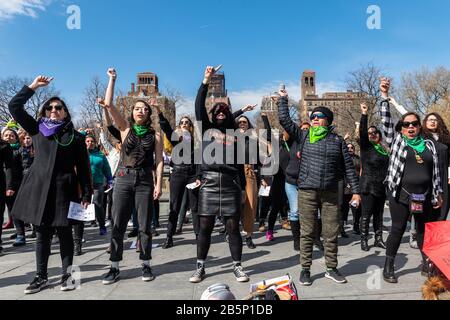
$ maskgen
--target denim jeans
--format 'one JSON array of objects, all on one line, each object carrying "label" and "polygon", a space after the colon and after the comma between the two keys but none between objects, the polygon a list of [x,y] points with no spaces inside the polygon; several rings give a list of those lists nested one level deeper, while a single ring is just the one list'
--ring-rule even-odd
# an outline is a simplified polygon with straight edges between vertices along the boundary
[{"label": "denim jeans", "polygon": [[124,236],[131,215],[133,206],[136,209],[139,232],[138,238],[140,241],[140,260],[146,261],[151,259],[152,240],[151,227],[153,212],[153,192],[154,188],[153,175],[151,168],[133,170],[135,169],[119,168],[117,175],[113,198],[114,205],[113,208],[113,217],[114,223],[112,231],[110,260],[114,262],[122,261]]},{"label": "denim jeans", "polygon": [[289,212],[288,216],[290,221],[299,221],[298,202],[298,190],[296,185],[291,185],[293,184],[286,183],[285,186],[286,194],[288,198],[289,204]]}]

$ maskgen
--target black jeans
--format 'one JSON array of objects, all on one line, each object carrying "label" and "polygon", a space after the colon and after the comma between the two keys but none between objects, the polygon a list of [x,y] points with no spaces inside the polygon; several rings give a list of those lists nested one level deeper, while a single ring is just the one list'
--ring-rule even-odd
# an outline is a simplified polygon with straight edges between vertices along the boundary
[{"label": "black jeans", "polygon": [[133,206],[137,212],[139,226],[140,260],[146,261],[151,259],[152,239],[151,226],[153,211],[153,194],[154,186],[152,169],[150,168],[133,170],[135,169],[119,168],[117,174],[113,197],[114,206],[113,207],[113,219],[114,223],[112,231],[110,260],[114,262],[122,261],[124,235],[131,215]]},{"label": "black jeans", "polygon": [[386,198],[385,196],[378,197],[371,194],[362,194],[362,204],[361,202],[362,208],[361,231],[363,236],[366,237],[369,232],[369,226],[371,217],[373,216],[373,229],[376,234],[381,234],[382,232],[384,206]]},{"label": "black jeans", "polygon": [[[386,256],[391,257],[395,257],[399,249],[404,232],[405,232],[408,220],[411,214],[410,211],[409,206],[398,201],[390,195],[389,200],[389,205],[392,222],[391,231],[388,237],[386,245],[387,247],[386,252]],[[417,225],[417,243],[424,259],[425,257],[422,250],[424,240],[425,224],[429,222],[437,221],[438,216],[432,214],[432,209],[431,200],[427,198],[427,202],[424,206],[424,212],[421,214],[413,214]]]},{"label": "black jeans", "polygon": [[170,177],[170,203],[169,216],[167,230],[167,236],[170,237],[175,233],[184,193],[188,192],[189,207],[191,208],[195,206],[194,200],[195,200],[192,194],[194,190],[187,189],[185,185],[195,182],[195,173],[191,167],[179,167],[175,166],[173,171]]},{"label": "black jeans", "polygon": [[5,200],[6,196],[5,195],[6,191],[4,188],[4,183],[3,181],[3,186],[0,186],[0,246],[2,242],[1,238],[2,236],[2,228],[4,221],[4,215],[6,204]]},{"label": "black jeans", "polygon": [[95,211],[96,219],[99,223],[99,227],[102,228],[105,226],[105,222],[106,216],[103,206],[104,190],[104,186],[102,185],[95,185],[94,188],[93,202],[95,207]]},{"label": "black jeans", "polygon": [[36,244],[36,256],[37,274],[47,279],[47,273],[48,261],[50,254],[52,238],[55,232],[57,233],[60,244],[60,252],[62,264],[62,274],[66,274],[68,269],[73,263],[74,246],[73,242],[71,226],[63,227],[36,226],[36,233],[37,237]]}]

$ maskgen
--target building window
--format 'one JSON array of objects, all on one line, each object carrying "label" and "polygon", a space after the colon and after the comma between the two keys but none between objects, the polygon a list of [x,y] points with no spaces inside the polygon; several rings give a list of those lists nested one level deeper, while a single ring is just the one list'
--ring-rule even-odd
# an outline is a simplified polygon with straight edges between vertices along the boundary
[{"label": "building window", "polygon": [[308,77],[305,77],[305,83],[308,87],[309,83]]},{"label": "building window", "polygon": [[309,83],[310,81],[310,86],[313,87],[314,85],[314,78],[312,77],[310,77]]}]

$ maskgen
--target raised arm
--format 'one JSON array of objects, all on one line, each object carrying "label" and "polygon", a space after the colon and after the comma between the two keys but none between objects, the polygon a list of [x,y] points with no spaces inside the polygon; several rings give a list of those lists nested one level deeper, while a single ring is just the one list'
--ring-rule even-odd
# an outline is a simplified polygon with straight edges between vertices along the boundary
[{"label": "raised arm", "polygon": [[272,133],[270,123],[268,118],[266,114],[262,112],[261,117],[263,121],[264,129],[267,130],[267,141],[270,143],[272,140]]},{"label": "raised arm", "polygon": [[361,107],[361,117],[359,129],[360,143],[361,149],[366,150],[370,147],[370,142],[368,134],[368,108],[366,104],[362,102]]},{"label": "raised arm", "polygon": [[237,111],[232,114],[233,118],[233,119],[237,119],[238,117],[242,115],[246,112],[248,112],[254,110],[256,108],[257,104],[255,105],[248,105]]},{"label": "raised arm", "polygon": [[114,105],[107,105],[105,101],[101,99],[99,99],[97,103],[105,109],[110,113],[118,129],[122,132],[127,131],[125,130],[129,129],[129,124],[122,115],[117,109]]},{"label": "raised arm", "polygon": [[206,102],[207,93],[212,74],[214,73],[214,68],[210,66],[207,66],[204,75],[204,79],[198,91],[195,103],[195,110],[196,120],[202,122],[202,133],[203,133],[212,127],[211,123],[209,119],[205,104]]},{"label": "raised arm", "polygon": [[35,93],[35,91],[42,87],[48,86],[53,79],[54,78],[42,76],[38,76],[29,86],[24,86],[20,92],[13,97],[8,106],[9,110],[15,121],[17,121],[31,136],[35,135],[39,133],[39,126],[36,120],[30,115],[26,111],[24,106],[27,102]]},{"label": "raised arm", "polygon": [[158,115],[159,121],[160,126],[165,135],[166,135],[167,139],[171,144],[173,146],[177,145],[179,141],[178,140],[174,141],[172,141],[172,136],[174,131],[170,125],[169,121],[165,118],[156,100],[157,99],[152,98],[149,103],[152,107],[156,109]]},{"label": "raised arm", "polygon": [[390,86],[390,80],[384,77],[380,79],[380,88],[382,95],[379,107],[380,109],[380,115],[382,123],[383,128],[383,132],[386,138],[386,142],[390,148],[394,138],[394,133],[395,135],[394,126],[390,110],[389,95],[388,97]]},{"label": "raised arm", "polygon": [[303,135],[306,134],[306,131],[301,130],[298,125],[293,122],[289,114],[288,103],[288,96],[286,90],[279,90],[280,97],[278,103],[278,110],[279,120],[281,125],[286,131],[290,136],[298,142],[302,141]]},{"label": "raised arm", "polygon": [[163,141],[162,137],[160,133],[155,133],[156,142],[155,145],[155,154],[156,176],[156,180],[154,192],[154,200],[156,200],[160,198],[162,194],[162,187],[163,171],[164,167],[163,156]]}]

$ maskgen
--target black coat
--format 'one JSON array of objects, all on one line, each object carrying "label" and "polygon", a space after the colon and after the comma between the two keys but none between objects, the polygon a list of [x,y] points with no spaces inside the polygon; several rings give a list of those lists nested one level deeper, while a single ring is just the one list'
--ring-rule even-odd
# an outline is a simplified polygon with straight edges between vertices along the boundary
[{"label": "black coat", "polygon": [[439,160],[439,168],[441,176],[441,180],[443,192],[443,203],[442,207],[437,211],[440,211],[439,217],[439,221],[443,221],[447,218],[449,210],[450,203],[449,198],[449,186],[448,181],[449,177],[448,172],[450,156],[449,155],[450,150],[450,146],[446,145],[441,142],[438,142],[431,137],[435,145]]},{"label": "black coat", "polygon": [[18,173],[14,172],[16,167],[13,164],[13,151],[9,144],[0,139],[0,168],[4,168],[4,170],[0,170],[0,199],[4,199],[6,195],[5,194],[6,190],[14,190],[14,176]]},{"label": "black coat", "polygon": [[279,101],[279,118],[281,126],[286,130],[290,137],[296,140],[302,150],[299,177],[299,189],[327,190],[338,191],[338,185],[340,181],[346,178],[351,187],[353,194],[360,194],[359,181],[352,158],[349,153],[344,139],[331,131],[324,139],[312,145],[309,140],[309,131],[301,130],[299,126],[292,121],[289,114],[288,105],[288,101],[286,97],[282,97]]},{"label": "black coat", "polygon": [[42,135],[39,130],[38,122],[25,111],[24,104],[34,95],[34,91],[25,86],[9,103],[9,110],[14,119],[32,136],[35,153],[34,161],[29,170],[23,178],[12,213],[15,218],[37,225],[43,224],[56,227],[67,226],[75,222],[67,219],[70,202],[80,202],[80,198],[86,202],[90,202],[93,189],[88,153],[84,141],[84,137],[74,129],[73,125],[70,121],[57,135],[47,138]]}]

